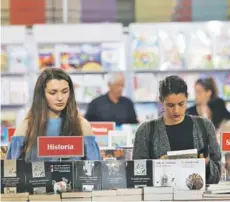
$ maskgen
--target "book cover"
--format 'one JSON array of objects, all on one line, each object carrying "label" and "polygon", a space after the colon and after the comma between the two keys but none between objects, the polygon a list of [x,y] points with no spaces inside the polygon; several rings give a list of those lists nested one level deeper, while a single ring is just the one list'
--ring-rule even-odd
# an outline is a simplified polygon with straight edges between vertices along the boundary
[{"label": "book cover", "polygon": [[177,170],[175,178],[175,189],[178,190],[205,190],[206,179],[205,166],[205,159],[182,159],[177,161]]},{"label": "book cover", "polygon": [[8,194],[13,194],[26,192],[25,172],[25,165],[24,161],[20,160],[1,160],[1,193]]},{"label": "book cover", "polygon": [[189,33],[189,38],[188,57],[188,68],[191,69],[213,69],[213,61],[212,42],[212,38],[210,33],[206,30],[202,28],[198,28],[200,29],[196,29]]},{"label": "book cover", "polygon": [[105,91],[104,89],[106,85],[104,79],[103,75],[96,75],[88,74],[83,76],[84,87],[83,92],[83,96],[84,102],[88,103],[90,102],[97,97],[105,93]]},{"label": "book cover", "polygon": [[30,163],[26,163],[25,166],[26,184],[27,188],[27,192],[28,192],[31,194],[45,194],[51,192],[52,192],[52,182],[50,169],[49,164],[48,164],[44,162],[34,162]]},{"label": "book cover", "polygon": [[163,63],[160,68],[160,70],[164,70],[179,69],[183,69],[185,68],[186,46],[187,46],[185,34],[182,32],[177,31],[172,32],[161,30],[159,32],[159,36],[161,45],[163,52]]},{"label": "book cover", "polygon": [[99,161],[90,161],[84,160],[86,161],[76,161],[75,164],[75,180],[74,189],[78,191],[81,191],[90,192],[94,190],[101,190],[101,171],[101,162]]},{"label": "book cover", "polygon": [[102,189],[110,189],[125,188],[127,187],[126,180],[126,161],[120,160],[107,160],[102,162]]},{"label": "book cover", "polygon": [[38,62],[40,70],[47,68],[55,67],[56,66],[55,59],[56,59],[55,54],[55,49],[54,45],[40,45],[38,48]]},{"label": "book cover", "polygon": [[156,33],[149,33],[133,32],[131,36],[132,36],[132,42],[131,46],[132,50],[132,64],[133,62],[132,67],[138,69],[157,69],[159,65],[160,61],[159,41],[158,37]]},{"label": "book cover", "polygon": [[14,73],[17,72],[24,73],[28,72],[29,68],[29,53],[27,49],[24,46],[20,45],[9,45],[7,48],[8,55],[8,59],[9,71]]},{"label": "book cover", "polygon": [[0,53],[1,57],[0,61],[1,67],[1,72],[7,72],[8,68],[8,59],[7,46],[5,45],[1,45],[1,51]]},{"label": "book cover", "polygon": [[153,160],[153,186],[160,187],[170,187],[174,186],[175,182],[176,174],[178,166],[177,165],[177,160],[169,160],[163,159],[165,160]]},{"label": "book cover", "polygon": [[101,57],[103,69],[106,71],[123,70],[125,70],[125,51],[124,53],[125,48],[123,43],[119,43],[118,42],[114,43],[106,43],[102,44],[102,50]]},{"label": "book cover", "polygon": [[158,99],[157,94],[158,96],[157,88],[158,90],[158,83],[156,78],[154,74],[150,73],[136,73],[133,79],[134,79],[134,91],[135,101],[139,102],[143,102],[154,101]]},{"label": "book cover", "polygon": [[127,161],[126,169],[127,187],[130,188],[135,188],[149,186],[153,186],[153,174],[152,170],[153,170],[152,164],[152,160],[134,160],[132,161]]},{"label": "book cover", "polygon": [[47,162],[48,165],[51,173],[52,187],[52,192],[55,194],[65,192],[70,192],[73,190],[74,184],[73,186],[74,180],[74,163],[72,162]]}]

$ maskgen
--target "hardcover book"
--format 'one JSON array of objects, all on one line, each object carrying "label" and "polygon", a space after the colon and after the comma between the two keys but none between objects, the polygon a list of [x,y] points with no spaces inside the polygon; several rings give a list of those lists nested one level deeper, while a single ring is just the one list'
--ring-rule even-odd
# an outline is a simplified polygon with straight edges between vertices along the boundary
[{"label": "hardcover book", "polygon": [[13,194],[26,192],[25,172],[25,165],[24,161],[20,160],[1,160],[1,193],[8,194]]}]

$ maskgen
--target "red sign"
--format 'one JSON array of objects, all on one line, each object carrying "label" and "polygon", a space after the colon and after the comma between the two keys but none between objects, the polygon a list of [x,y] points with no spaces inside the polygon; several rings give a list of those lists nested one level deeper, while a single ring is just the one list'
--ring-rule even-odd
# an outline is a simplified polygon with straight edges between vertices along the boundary
[{"label": "red sign", "polygon": [[38,156],[41,157],[60,157],[58,158],[65,157],[74,157],[72,156],[79,157],[83,157],[84,155],[84,141],[82,136],[54,136],[56,137],[50,136],[42,136],[38,137],[38,148],[37,146],[38,152]]},{"label": "red sign", "polygon": [[12,136],[13,136],[16,129],[12,127],[13,128],[8,128],[8,140],[10,143]]},{"label": "red sign", "polygon": [[222,151],[227,152],[229,152],[230,150],[230,132],[223,132],[222,135],[221,141],[222,147]]},{"label": "red sign", "polygon": [[108,132],[114,130],[115,130],[115,122],[90,122],[90,124],[92,128],[93,134],[96,135],[108,135]]}]

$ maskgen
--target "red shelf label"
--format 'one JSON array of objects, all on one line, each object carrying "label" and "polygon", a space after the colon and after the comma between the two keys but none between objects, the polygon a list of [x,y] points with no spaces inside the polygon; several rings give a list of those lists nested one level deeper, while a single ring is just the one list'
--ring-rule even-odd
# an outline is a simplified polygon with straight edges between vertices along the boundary
[{"label": "red shelf label", "polygon": [[84,155],[84,141],[82,136],[61,136],[55,137],[45,136],[41,136],[39,137],[38,138],[38,156],[41,157],[60,157],[58,158],[65,157],[74,157],[72,156],[79,157],[83,157]]},{"label": "red shelf label", "polygon": [[222,151],[226,152],[230,152],[230,132],[226,132],[222,133],[221,143],[222,145]]},{"label": "red shelf label", "polygon": [[114,130],[115,130],[115,122],[90,122],[90,124],[92,128],[93,134],[96,135],[108,135],[108,132]]}]

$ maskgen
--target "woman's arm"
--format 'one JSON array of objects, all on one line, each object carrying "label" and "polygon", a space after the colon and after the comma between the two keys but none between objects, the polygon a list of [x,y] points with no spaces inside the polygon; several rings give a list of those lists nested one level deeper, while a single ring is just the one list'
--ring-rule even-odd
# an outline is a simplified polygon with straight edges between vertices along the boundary
[{"label": "woman's arm", "polygon": [[83,136],[89,136],[93,135],[93,132],[91,126],[88,121],[84,118],[79,116],[80,121],[82,129]]},{"label": "woman's arm", "polygon": [[139,127],[136,133],[135,138],[133,150],[133,159],[149,159],[149,137],[150,129],[149,124],[150,123],[146,122],[139,126]]},{"label": "woman's arm", "polygon": [[204,118],[206,129],[207,127],[209,146],[209,157],[208,161],[206,165],[206,183],[209,184],[214,184],[219,182],[221,175],[221,154],[220,147],[217,140],[216,133],[215,129],[213,125],[209,120],[205,119]]},{"label": "woman's arm", "polygon": [[81,117],[78,118],[80,118],[82,130],[84,138],[85,152],[85,160],[101,160],[101,157],[99,148],[94,136],[93,133],[92,129],[89,123],[85,118]]},{"label": "woman's arm", "polygon": [[15,132],[8,147],[8,151],[6,155],[6,159],[17,159],[21,158],[22,154],[24,150],[24,141],[26,133],[27,128],[27,124],[28,124],[27,120],[24,120],[15,131]]}]

